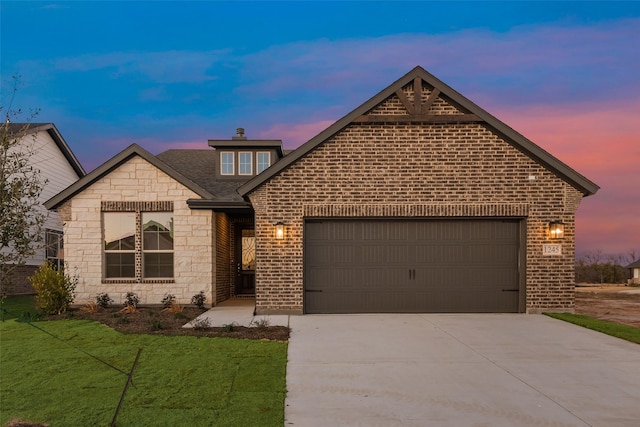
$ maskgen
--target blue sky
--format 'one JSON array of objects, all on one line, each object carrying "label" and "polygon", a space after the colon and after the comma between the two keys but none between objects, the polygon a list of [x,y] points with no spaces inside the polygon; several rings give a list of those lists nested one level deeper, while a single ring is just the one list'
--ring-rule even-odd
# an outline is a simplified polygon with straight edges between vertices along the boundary
[{"label": "blue sky", "polygon": [[602,187],[598,195],[585,199],[578,212],[577,250],[583,252],[598,249],[617,254],[640,248],[640,119],[640,2],[174,2],[170,1],[50,2],[0,2],[0,59],[2,107],[10,106],[12,75],[21,75],[12,108],[41,109],[36,121],[54,122],[87,170],[94,168],[135,141],[155,154],[169,148],[207,148],[207,139],[231,138],[237,127],[244,127],[249,138],[281,138],[288,149],[299,146],[418,64]]}]

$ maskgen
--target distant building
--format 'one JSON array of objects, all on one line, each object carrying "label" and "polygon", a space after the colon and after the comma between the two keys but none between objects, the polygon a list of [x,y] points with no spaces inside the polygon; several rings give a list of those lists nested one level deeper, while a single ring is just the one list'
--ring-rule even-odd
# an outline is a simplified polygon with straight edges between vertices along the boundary
[{"label": "distant building", "polygon": [[628,282],[629,284],[640,285],[640,259],[639,259],[625,267],[630,270],[630,275],[631,277]]},{"label": "distant building", "polygon": [[[41,205],[37,208],[46,213],[46,208],[41,204],[87,174],[54,124],[50,123],[10,123],[9,132],[17,138],[20,144],[31,147],[35,153],[30,159],[31,166],[40,170],[42,179],[48,181],[39,198]],[[59,215],[55,212],[48,212],[46,221],[44,226],[43,247],[37,250],[35,254],[26,261],[25,265],[18,267],[14,273],[13,287],[7,291],[12,294],[26,294],[34,292],[28,279],[47,259],[58,265],[62,265],[64,259],[63,232],[63,223]],[[11,218],[2,218],[1,221],[11,221]]]}]

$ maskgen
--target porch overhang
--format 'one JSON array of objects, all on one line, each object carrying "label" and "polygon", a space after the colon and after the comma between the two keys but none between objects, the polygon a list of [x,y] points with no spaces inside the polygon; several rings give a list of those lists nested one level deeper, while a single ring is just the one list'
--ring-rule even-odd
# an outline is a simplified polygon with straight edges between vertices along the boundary
[{"label": "porch overhang", "polygon": [[239,201],[220,201],[204,199],[190,199],[186,201],[190,209],[199,210],[211,210],[219,212],[234,213],[253,213],[253,208],[249,202]]}]

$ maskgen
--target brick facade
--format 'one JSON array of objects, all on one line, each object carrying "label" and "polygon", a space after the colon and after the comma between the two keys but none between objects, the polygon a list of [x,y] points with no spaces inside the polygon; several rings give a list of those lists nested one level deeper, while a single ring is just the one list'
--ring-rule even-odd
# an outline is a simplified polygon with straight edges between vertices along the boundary
[{"label": "brick facade", "polygon": [[35,292],[29,280],[29,277],[33,276],[39,267],[34,265],[21,265],[14,267],[12,274],[12,279],[11,286],[6,289],[2,288],[0,292],[4,292],[8,295],[27,295],[34,294]]},{"label": "brick facade", "polygon": [[[413,123],[400,121],[383,123],[351,123],[304,156],[247,194],[255,210],[257,242],[256,309],[258,313],[281,312],[303,313],[303,227],[305,218],[322,217],[375,217],[429,218],[510,217],[521,218],[526,231],[526,258],[521,264],[526,270],[526,312],[571,311],[574,304],[574,218],[582,193],[480,123]],[[565,236],[562,242],[562,256],[542,256],[543,243],[551,243],[547,235],[547,223],[559,219],[565,223]],[[407,111],[396,94],[369,111],[369,114],[406,115]],[[462,114],[454,107],[439,97],[430,107],[429,114]],[[286,225],[286,240],[277,242],[273,237],[273,225],[280,220]],[[413,98],[412,84],[403,88],[407,100]],[[422,92],[423,101],[430,95],[426,86]]]}]

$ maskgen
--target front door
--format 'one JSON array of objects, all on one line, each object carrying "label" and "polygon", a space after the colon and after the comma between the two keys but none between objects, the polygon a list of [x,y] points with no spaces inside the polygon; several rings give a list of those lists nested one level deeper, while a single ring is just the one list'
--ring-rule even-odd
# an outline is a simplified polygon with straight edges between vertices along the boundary
[{"label": "front door", "polygon": [[237,229],[236,238],[236,256],[237,264],[236,269],[237,273],[236,278],[236,295],[255,294],[255,270],[256,264],[255,241],[255,231],[252,226],[251,228],[241,228]]}]

